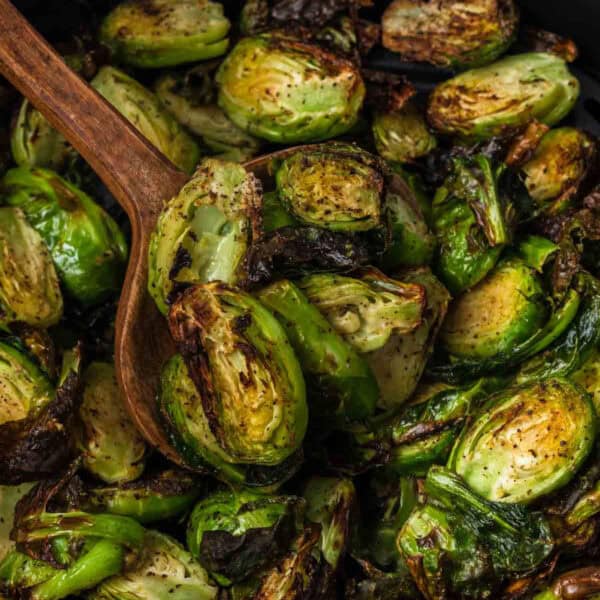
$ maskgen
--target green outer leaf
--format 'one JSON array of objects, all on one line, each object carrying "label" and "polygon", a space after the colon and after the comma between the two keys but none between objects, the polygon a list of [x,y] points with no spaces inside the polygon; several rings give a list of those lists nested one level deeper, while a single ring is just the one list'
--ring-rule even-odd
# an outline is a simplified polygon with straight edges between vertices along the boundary
[{"label": "green outer leaf", "polygon": [[[365,418],[373,414],[379,393],[376,381],[366,362],[337,334],[318,310],[293,283],[287,280],[281,280],[258,292],[258,298],[273,312],[284,328],[306,375],[312,380],[313,393],[308,396],[312,402],[310,409],[324,416],[337,416],[351,421]],[[328,398],[331,393],[334,397]]]}]

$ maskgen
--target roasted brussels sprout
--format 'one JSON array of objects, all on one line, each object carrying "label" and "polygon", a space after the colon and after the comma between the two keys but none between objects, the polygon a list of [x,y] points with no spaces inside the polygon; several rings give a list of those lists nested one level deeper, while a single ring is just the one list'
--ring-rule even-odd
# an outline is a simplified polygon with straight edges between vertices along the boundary
[{"label": "roasted brussels sprout", "polygon": [[500,192],[498,182],[504,169],[502,165],[495,168],[487,157],[477,154],[473,159],[454,158],[452,172],[436,193],[433,203],[433,230],[439,242],[436,271],[451,293],[456,294],[475,285],[494,267],[504,246],[510,241],[511,233],[510,226],[512,206]]},{"label": "roasted brussels sprout", "polygon": [[88,471],[107,483],[127,482],[138,478],[144,470],[146,450],[146,444],[134,426],[126,410],[117,384],[114,366],[107,363],[94,362],[86,370],[83,377],[84,387],[83,397],[79,410],[79,414],[83,427],[80,443],[83,456],[83,464]]},{"label": "roasted brussels sprout", "polygon": [[0,209],[0,325],[5,328],[11,323],[17,321],[36,327],[48,327],[57,323],[61,318],[63,311],[63,302],[57,274],[48,249],[40,235],[28,222],[22,210],[18,208],[4,207]]},{"label": "roasted brussels sprout", "polygon": [[0,563],[0,591],[3,587],[11,596],[17,597],[23,593],[34,600],[59,600],[92,588],[108,577],[115,575],[121,571],[125,562],[125,552],[124,547],[108,539],[89,542],[85,552],[70,565],[65,568],[55,568],[46,562],[32,558],[15,550]]},{"label": "roasted brussels sprout", "polygon": [[85,596],[90,600],[166,600],[174,598],[178,600],[213,600],[217,597],[218,589],[209,579],[206,572],[180,544],[165,534],[149,530],[145,532],[142,549],[134,564],[126,568],[124,572],[105,580],[94,590]]},{"label": "roasted brussels sprout", "polygon": [[422,268],[398,274],[397,278],[405,284],[417,284],[425,289],[426,304],[421,325],[411,333],[392,335],[384,346],[377,350],[368,354],[366,358],[375,376],[381,393],[380,404],[386,409],[392,409],[402,404],[414,391],[420,379],[426,364],[433,350],[433,344],[440,326],[446,314],[449,298],[447,291],[428,269]]},{"label": "roasted brussels sprout", "polygon": [[247,491],[228,491],[216,491],[196,504],[190,517],[187,529],[187,544],[191,552],[219,583],[226,586],[244,579],[272,563],[288,549],[290,538],[294,535],[303,511],[303,504],[300,499],[292,496],[266,496]]},{"label": "roasted brussels sprout", "polygon": [[514,347],[528,339],[546,322],[548,310],[541,281],[537,273],[522,261],[517,259],[505,259],[484,279],[452,303],[440,333],[440,339],[445,349],[453,355],[471,358],[486,358],[510,351]]},{"label": "roasted brussels sprout", "polygon": [[200,157],[200,150],[196,143],[163,106],[156,95],[123,72],[113,67],[103,66],[90,84],[130,122],[134,125],[143,136],[179,168],[187,173],[192,173]]},{"label": "roasted brussels sprout", "polygon": [[184,75],[168,74],[160,78],[154,89],[165,108],[184,126],[200,139],[204,147],[224,160],[242,162],[257,154],[260,148],[260,141],[249,135],[235,125],[216,104],[216,95],[210,76],[206,73],[197,73],[197,68]]},{"label": "roasted brussels sprout", "polygon": [[41,113],[26,100],[23,100],[16,119],[12,127],[11,140],[11,150],[14,161],[20,166],[49,168],[59,171],[71,157],[75,156],[75,152],[62,135],[54,129]]},{"label": "roasted brussels sprout", "polygon": [[513,0],[477,0],[473,2],[466,2],[455,0],[433,3],[422,0],[395,0],[389,4],[382,17],[382,42],[385,47],[401,54],[403,60],[414,61],[426,61],[437,65],[458,68],[477,66],[493,61],[509,47],[515,36],[518,23],[518,11]]},{"label": "roasted brussels sprout", "polygon": [[398,185],[397,176],[392,179],[392,183],[387,189],[385,199],[385,212],[391,232],[391,239],[388,246],[378,262],[387,272],[393,272],[396,268],[427,265],[431,263],[433,258],[436,244],[436,239],[429,229],[428,224],[431,208],[429,199],[424,197],[415,176],[403,173],[401,177],[407,181]]},{"label": "roasted brussels sprout", "polygon": [[55,390],[39,367],[20,349],[0,341],[0,356],[1,360],[0,383],[0,485],[13,485],[28,481],[35,481],[51,475],[65,466],[73,454],[71,439],[80,385],[80,349],[65,353],[61,375]]},{"label": "roasted brussels sprout", "polygon": [[600,567],[595,566],[581,568],[566,572],[555,578],[547,588],[534,596],[534,600],[583,600],[588,599],[593,600],[600,597]]},{"label": "roasted brussels sprout", "polygon": [[571,375],[571,379],[578,384],[590,394],[597,414],[600,415],[600,351],[595,348],[582,366]]},{"label": "roasted brussels sprout", "polygon": [[171,294],[177,284],[202,283],[219,280],[233,285],[246,277],[244,260],[248,246],[260,235],[261,202],[260,193],[260,182],[239,164],[208,158],[202,162],[192,178],[173,199],[167,203],[158,221],[149,246],[149,272],[148,289],[161,311],[166,314]]},{"label": "roasted brussels sprout", "polygon": [[84,507],[92,512],[104,512],[131,517],[144,524],[167,519],[180,515],[189,509],[201,493],[201,489],[196,478],[184,471],[169,469],[152,474],[147,474],[135,481],[122,483],[115,486],[107,486],[91,488],[86,491]]},{"label": "roasted brussels sprout", "polygon": [[285,330],[306,375],[309,387],[310,410],[321,417],[333,417],[342,421],[351,421],[365,418],[373,414],[379,394],[376,381],[366,361],[346,342],[338,335],[317,308],[311,304],[298,287],[288,280],[280,280],[257,293],[260,301],[272,311]]},{"label": "roasted brussels sprout", "polygon": [[127,256],[127,246],[124,236],[113,219],[85,193],[50,170],[20,167],[8,171],[1,182],[6,193],[5,202],[22,210],[30,223],[38,232],[46,243],[63,284],[68,293],[85,305],[95,304],[120,289]]},{"label": "roasted brussels sprout", "polygon": [[356,500],[356,491],[354,485],[350,479],[313,476],[307,483],[302,494],[306,501],[306,517],[309,521],[321,525],[321,551],[324,558],[334,571],[337,568],[349,542],[352,514]]},{"label": "roasted brussels sprout", "polygon": [[105,19],[100,30],[100,40],[111,49],[119,60],[136,67],[149,68],[172,66],[217,57],[225,53],[229,42],[227,36],[231,24],[224,15],[222,3],[210,0],[128,0],[118,5]]},{"label": "roasted brussels sprout", "polygon": [[564,61],[555,55],[546,53],[526,53],[507,57],[490,65],[465,72],[439,85],[430,96],[427,115],[432,126],[441,133],[480,139],[511,134],[534,119],[552,127],[570,112],[576,102],[579,92],[579,82],[569,71]]},{"label": "roasted brussels sprout", "polygon": [[538,205],[538,210],[553,213],[563,209],[581,192],[583,185],[597,165],[597,153],[596,142],[587,133],[571,127],[563,127],[552,130],[545,134],[533,155],[522,167],[524,181],[530,195]]},{"label": "roasted brussels sprout", "polygon": [[386,160],[403,163],[411,162],[416,159],[425,156],[435,148],[437,144],[436,140],[428,128],[423,114],[413,102],[409,101],[400,110],[388,112],[377,111],[373,118],[372,129],[377,152]]},{"label": "roasted brussels sprout", "polygon": [[449,466],[462,476],[470,487],[489,501],[528,503],[566,484],[580,467],[592,448],[596,431],[596,416],[589,396],[569,381],[555,378],[507,389],[490,398],[459,438],[450,457]]},{"label": "roasted brussels sprout", "polygon": [[359,72],[353,63],[320,48],[291,38],[275,34],[264,34],[241,40],[226,57],[217,73],[216,80],[219,87],[219,105],[234,123],[252,135],[274,142],[289,144],[323,140],[337,136],[347,131],[356,123],[365,95],[365,87]]},{"label": "roasted brussels sprout", "polygon": [[398,546],[420,591],[426,598],[487,597],[508,577],[529,573],[540,566],[553,550],[553,541],[548,523],[542,514],[517,505],[509,505],[486,501],[470,491],[458,477],[443,467],[434,466],[429,470],[424,486],[428,501],[414,510],[398,536]]},{"label": "roasted brussels sprout", "polygon": [[[293,454],[301,445],[307,426],[307,411],[304,381],[300,367],[282,327],[272,314],[256,300],[241,290],[217,282],[197,285],[187,289],[172,306],[169,315],[170,331],[188,366],[189,372],[201,396],[202,405],[210,428],[222,452],[232,458],[231,462],[260,465],[278,465]],[[169,400],[184,403],[187,397],[180,397],[174,389]]]},{"label": "roasted brussels sprout", "polygon": [[426,300],[424,287],[414,284],[406,284],[387,277],[372,267],[362,272],[360,278],[331,274],[317,274],[305,276],[298,284],[311,303],[317,307],[336,331],[360,353],[372,352],[384,346],[393,334],[403,334],[413,332],[421,323]]},{"label": "roasted brussels sprout", "polygon": [[352,145],[336,143],[321,146],[311,150],[296,152],[282,162],[275,175],[278,195],[290,213],[301,223],[330,229],[334,231],[367,231],[381,226],[382,196],[385,182],[380,163],[375,157]]}]

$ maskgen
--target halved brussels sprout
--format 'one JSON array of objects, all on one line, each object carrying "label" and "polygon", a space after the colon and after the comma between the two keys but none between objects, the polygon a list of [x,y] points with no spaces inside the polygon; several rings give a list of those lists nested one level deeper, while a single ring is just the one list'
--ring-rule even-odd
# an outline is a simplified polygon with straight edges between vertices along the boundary
[{"label": "halved brussels sprout", "polygon": [[257,154],[260,148],[260,141],[246,133],[235,125],[216,104],[216,89],[213,93],[213,83],[208,73],[197,73],[195,69],[184,75],[168,74],[160,78],[155,85],[155,92],[165,107],[178,121],[202,141],[203,145],[220,158],[242,163]]},{"label": "halved brussels sprout", "polygon": [[589,566],[569,571],[562,574],[555,578],[549,586],[534,596],[532,600],[597,600],[600,596],[600,566]]},{"label": "halved brussels sprout", "polygon": [[230,27],[230,22],[224,15],[222,3],[210,0],[128,0],[116,6],[103,21],[100,31],[100,40],[111,49],[119,60],[136,67],[149,68],[172,66],[216,57],[226,53],[229,41],[227,37]]},{"label": "halved brussels sprout", "polygon": [[20,166],[49,168],[56,170],[60,170],[70,158],[76,153],[63,136],[57,130],[53,128],[43,115],[25,99],[22,103],[17,118],[12,127],[11,140],[11,150],[14,161]]},{"label": "halved brussels sprout", "polygon": [[309,384],[309,392],[310,410],[322,417],[334,417],[344,421],[351,421],[365,418],[373,414],[379,394],[376,381],[366,361],[346,342],[337,334],[317,308],[311,304],[298,287],[288,280],[280,280],[258,292],[258,297],[275,315],[285,330],[296,353]]},{"label": "halved brussels sprout", "polygon": [[436,193],[433,203],[433,230],[439,242],[436,272],[451,292],[456,294],[475,285],[494,267],[504,246],[510,241],[511,233],[509,224],[512,207],[499,191],[498,181],[504,169],[503,165],[495,167],[485,155],[477,155],[471,159],[454,158],[452,172]]},{"label": "halved brussels sprout", "polygon": [[440,339],[445,349],[454,356],[473,358],[487,358],[510,350],[530,337],[546,322],[548,310],[541,282],[538,274],[519,259],[506,259],[499,263],[493,271],[473,288],[466,292],[450,305],[449,312],[440,332]]},{"label": "halved brussels sprout", "polygon": [[386,160],[402,163],[410,162],[426,155],[436,147],[437,141],[428,128],[424,115],[414,103],[410,101],[399,110],[390,112],[376,112],[373,117],[372,130],[377,151]]},{"label": "halved brussels sprout", "polygon": [[125,550],[122,546],[109,540],[100,539],[89,543],[84,553],[66,568],[55,568],[46,562],[34,559],[25,554],[15,551],[8,555],[0,564],[0,589],[5,588],[12,597],[19,597],[23,594],[34,600],[58,600],[75,595],[94,587],[106,578],[119,574],[125,563]]},{"label": "halved brussels sprout", "polygon": [[596,347],[589,357],[580,368],[571,375],[571,379],[578,384],[590,394],[597,414],[600,415],[600,351]]},{"label": "halved brussels sprout", "polygon": [[463,0],[451,0],[443,2],[429,2],[425,0],[395,0],[389,4],[382,17],[382,42],[385,47],[401,54],[403,60],[429,62],[437,65],[458,68],[472,67],[493,61],[510,46],[516,33],[518,22],[518,10],[512,0],[479,0],[467,2]]},{"label": "halved brussels sprout", "polygon": [[22,210],[18,208],[4,207],[0,209],[0,325],[4,327],[13,322],[18,321],[37,327],[48,327],[57,323],[61,318],[63,311],[63,302],[57,274],[48,249],[40,235],[28,222]]},{"label": "halved brussels sprout", "polygon": [[192,173],[200,158],[200,150],[196,143],[163,106],[157,96],[138,82],[121,71],[113,67],[103,66],[90,84],[111,104],[153,145],[178,167],[186,173]]},{"label": "halved brussels sprout", "polygon": [[113,219],[85,193],[53,172],[45,169],[31,169],[20,167],[7,171],[2,182],[6,195],[5,201],[10,205],[21,208],[30,223],[38,232],[46,243],[65,289],[75,298],[84,304],[95,304],[120,289],[127,258],[127,244],[121,231]]},{"label": "halved brussels sprout", "polygon": [[274,142],[289,144],[323,140],[338,136],[347,131],[356,123],[365,95],[365,87],[359,71],[353,63],[313,45],[292,38],[274,34],[265,34],[243,39],[232,49],[223,62],[215,78],[219,87],[219,105],[234,123],[252,135]]},{"label": "halved brussels sprout", "polygon": [[192,178],[173,199],[166,204],[158,220],[149,245],[149,268],[148,289],[161,311],[166,314],[172,293],[178,284],[199,283],[218,281],[234,284],[245,278],[245,257],[247,249],[260,234],[261,205],[260,182],[239,164],[208,158],[203,160]]},{"label": "halved brussels sprout", "polygon": [[180,355],[175,355],[164,365],[161,375],[161,383],[158,401],[162,418],[171,442],[189,467],[202,472],[207,472],[224,481],[238,485],[243,485],[265,489],[273,489],[293,475],[297,469],[302,458],[300,451],[279,465],[272,467],[265,467],[235,463],[236,459],[222,448],[211,430],[208,418],[204,410],[201,395],[189,375],[186,364]]},{"label": "halved brussels sprout", "polygon": [[167,519],[180,515],[190,508],[201,492],[198,480],[187,472],[170,469],[147,475],[135,481],[122,483],[116,486],[105,486],[86,490],[84,507],[93,512],[104,512],[131,517],[144,524]]},{"label": "halved brussels sprout", "polygon": [[87,600],[214,600],[218,594],[218,589],[210,580],[206,572],[182,546],[172,538],[162,533],[149,530],[145,532],[143,546],[139,555],[133,564],[128,566],[123,572],[103,581],[96,589],[86,595]]},{"label": "halved brussels sprout", "polygon": [[243,580],[273,562],[288,549],[290,539],[295,533],[303,512],[303,502],[298,498],[291,496],[266,496],[247,491],[227,491],[216,491],[196,504],[189,519],[187,529],[187,544],[190,551],[220,584],[227,586]]},{"label": "halved brussels sprout", "polygon": [[64,354],[62,371],[55,391],[44,373],[20,349],[0,341],[0,484],[14,485],[27,481],[36,481],[49,476],[62,469],[73,456],[71,438],[79,395],[81,358],[79,348]]},{"label": "halved brussels sprout", "polygon": [[31,359],[23,350],[4,342],[0,342],[0,425],[10,422],[37,416],[36,415],[46,406],[50,403],[54,393],[53,387],[45,374]]},{"label": "halved brussels sprout", "polygon": [[450,298],[446,289],[426,267],[398,274],[397,278],[406,284],[416,284],[425,288],[426,304],[421,325],[411,333],[392,335],[383,347],[365,356],[375,376],[381,393],[380,404],[385,409],[392,409],[402,404],[414,391],[420,379],[426,364],[432,352],[437,333],[446,314],[448,303]]},{"label": "halved brussels sprout", "polygon": [[541,512],[529,512],[525,507],[491,502],[483,499],[469,490],[457,476],[443,467],[434,466],[429,470],[424,486],[428,501],[414,510],[398,536],[398,546],[408,565],[419,591],[427,598],[488,598],[507,578],[528,574],[539,568],[550,555],[554,546],[549,525]]},{"label": "halved brussels sprout", "polygon": [[303,496],[306,500],[306,517],[309,521],[319,524],[321,528],[321,553],[332,569],[337,569],[349,543],[352,513],[356,499],[356,491],[351,479],[313,476],[309,479],[303,491]]},{"label": "halved brussels sprout", "polygon": [[188,366],[190,374],[201,395],[203,408],[210,427],[221,449],[239,463],[262,465],[277,465],[289,457],[301,446],[308,420],[304,381],[300,367],[283,329],[275,317],[256,300],[241,290],[217,282],[196,285],[186,290],[172,306],[169,315],[170,331]]},{"label": "halved brussels sprout", "polygon": [[533,155],[521,168],[524,175],[524,181],[528,191],[540,210],[547,212],[557,212],[566,207],[580,192],[582,185],[596,166],[597,149],[595,140],[585,132],[571,127],[563,127],[552,130],[545,134]]},{"label": "halved brussels sprout", "polygon": [[117,384],[114,366],[108,363],[94,362],[88,366],[83,376],[84,390],[79,412],[83,430],[79,444],[82,451],[84,468],[106,483],[128,482],[138,478],[145,468],[146,443],[133,424],[126,409]]},{"label": "halved brussels sprout", "polygon": [[499,392],[486,403],[457,441],[449,461],[449,466],[462,476],[471,488],[490,501],[528,503],[566,484],[580,467],[592,448],[596,431],[596,416],[589,396],[568,380],[553,378]]},{"label": "halved brussels sprout", "polygon": [[311,150],[296,152],[282,162],[275,174],[278,196],[292,215],[300,222],[337,231],[367,231],[381,226],[382,198],[385,183],[381,165],[377,158],[350,144],[332,143]]},{"label": "halved brussels sprout", "polygon": [[441,133],[458,135],[480,139],[511,134],[534,119],[551,126],[557,123],[571,111],[579,94],[579,82],[569,71],[564,60],[552,54],[544,53],[527,53],[507,57],[490,65],[465,72],[439,85],[430,96],[427,115],[430,123]]},{"label": "halved brussels sprout", "polygon": [[372,352],[384,346],[392,335],[400,335],[412,332],[421,324],[426,301],[425,287],[415,284],[408,284],[389,278],[372,267],[359,274],[360,278],[331,274],[316,274],[305,277],[297,283],[311,303],[317,307],[335,330],[360,353]]}]

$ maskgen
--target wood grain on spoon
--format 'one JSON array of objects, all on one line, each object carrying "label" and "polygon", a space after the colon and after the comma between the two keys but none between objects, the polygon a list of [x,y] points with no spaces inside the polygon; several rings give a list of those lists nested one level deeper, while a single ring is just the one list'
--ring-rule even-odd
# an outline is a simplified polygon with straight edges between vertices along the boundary
[{"label": "wood grain on spoon", "polygon": [[0,71],[65,137],[92,167],[127,213],[132,226],[132,243],[128,267],[117,314],[115,356],[118,379],[129,409],[138,427],[151,444],[157,447],[172,460],[181,462],[155,419],[155,397],[161,364],[173,351],[164,320],[146,291],[148,241],[163,203],[179,191],[188,178],[141,136],[134,127],[66,65],[62,59],[27,22],[8,0],[0,0]]}]

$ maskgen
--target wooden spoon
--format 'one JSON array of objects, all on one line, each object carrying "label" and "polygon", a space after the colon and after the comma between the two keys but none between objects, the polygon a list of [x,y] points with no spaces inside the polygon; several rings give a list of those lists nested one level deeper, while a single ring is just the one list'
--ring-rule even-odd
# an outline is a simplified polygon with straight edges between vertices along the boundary
[{"label": "wooden spoon", "polygon": [[[147,251],[149,239],[164,202],[177,194],[188,178],[169,161],[108,103],[65,64],[61,58],[29,24],[8,0],[0,0],[0,71],[65,137],[91,166],[126,212],[131,223],[132,239],[129,262],[118,308],[116,327],[115,359],[118,380],[127,406],[137,427],[148,441],[174,462],[182,464],[182,460],[171,446],[159,423],[156,412],[156,393],[161,366],[174,351],[165,321],[147,292]],[[265,156],[246,165],[260,178],[265,178],[272,156]]]}]

